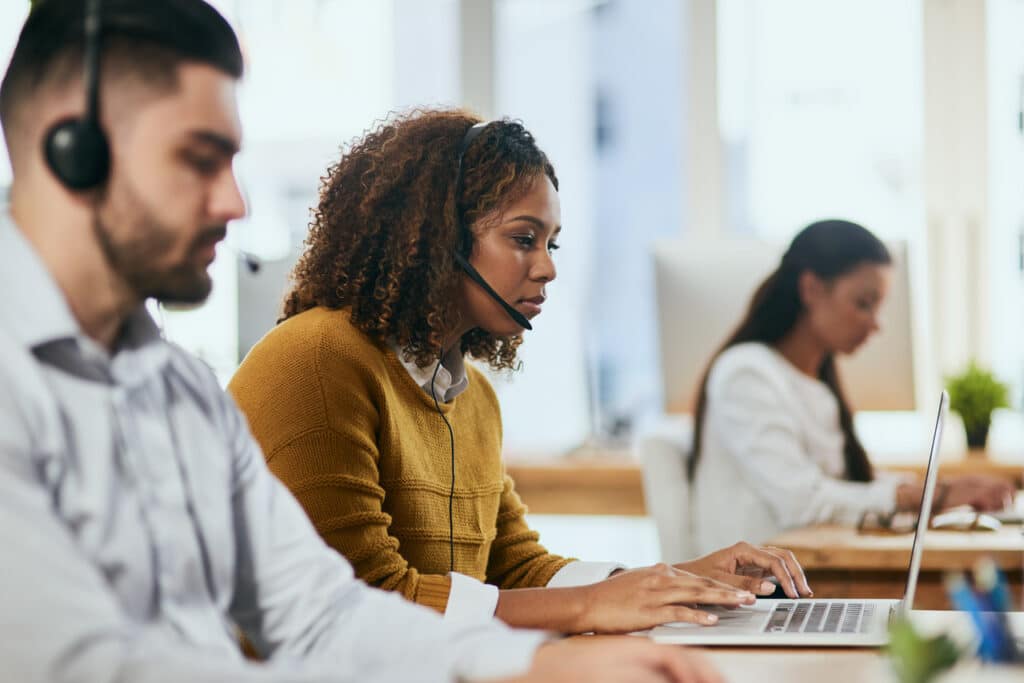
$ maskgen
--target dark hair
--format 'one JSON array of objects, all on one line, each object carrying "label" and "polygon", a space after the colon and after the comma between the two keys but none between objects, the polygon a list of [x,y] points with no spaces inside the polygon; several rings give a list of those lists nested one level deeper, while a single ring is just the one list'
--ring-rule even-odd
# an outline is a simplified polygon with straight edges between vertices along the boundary
[{"label": "dark hair", "polygon": [[[714,362],[726,349],[745,342],[759,342],[770,345],[777,343],[794,327],[803,311],[798,285],[801,274],[808,270],[823,280],[832,281],[866,263],[887,265],[891,263],[891,256],[883,243],[863,226],[842,220],[825,220],[808,225],[793,240],[776,270],[757,288],[744,318],[713,357],[704,373],[699,388],[694,421],[694,439],[687,465],[688,477],[692,479],[700,456],[707,399],[707,380]],[[852,411],[844,395],[833,355],[828,353],[818,371],[818,378],[828,386],[838,402],[840,426],[844,436],[844,456],[847,480],[865,482],[873,480],[873,470],[864,448],[855,434]]]},{"label": "dark hair", "polygon": [[[239,45],[233,29],[215,9],[202,0],[103,0],[101,7],[101,59],[104,77],[115,72],[133,71],[143,75],[148,83],[167,87],[176,85],[176,67],[185,60],[207,64],[239,79],[243,72],[243,61]],[[31,96],[44,84],[80,75],[83,62],[85,2],[78,0],[44,0],[34,5],[21,31],[9,65],[0,87],[0,119],[6,131],[16,104]]]},{"label": "dark hair", "polygon": [[[464,153],[462,183],[456,188],[457,157],[465,134],[480,119],[461,110],[418,110],[405,115],[393,116],[354,142],[322,180],[320,200],[311,223],[305,251],[292,273],[293,287],[286,297],[281,321],[316,306],[351,309],[351,323],[376,341],[393,340],[408,358],[425,367],[440,355],[445,334],[456,328],[459,318],[458,293],[463,276],[453,257],[460,240],[460,225],[471,226],[483,216],[517,201],[545,176],[558,188],[553,166],[521,123],[508,120],[495,121],[485,127]],[[497,337],[478,327],[461,338],[462,352],[488,362],[494,369],[513,368],[521,337]]]}]

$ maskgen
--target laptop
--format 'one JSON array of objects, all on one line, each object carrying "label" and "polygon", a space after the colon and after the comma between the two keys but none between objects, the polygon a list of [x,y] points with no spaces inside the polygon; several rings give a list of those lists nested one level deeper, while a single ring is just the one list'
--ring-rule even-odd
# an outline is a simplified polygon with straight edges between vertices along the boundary
[{"label": "laptop", "polygon": [[656,642],[673,644],[704,645],[808,646],[873,647],[888,643],[888,625],[893,618],[912,608],[920,567],[924,536],[928,526],[937,477],[939,451],[949,399],[943,390],[933,433],[920,509],[913,542],[905,594],[903,600],[881,599],[758,599],[755,605],[730,609],[718,607],[704,608],[720,618],[715,626],[704,626],[686,623],[668,623],[652,629],[645,634]]}]

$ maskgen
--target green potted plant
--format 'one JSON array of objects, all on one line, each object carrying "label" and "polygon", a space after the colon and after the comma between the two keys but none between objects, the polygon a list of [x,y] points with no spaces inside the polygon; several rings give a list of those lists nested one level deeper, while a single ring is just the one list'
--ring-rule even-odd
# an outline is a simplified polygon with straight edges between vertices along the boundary
[{"label": "green potted plant", "polygon": [[997,379],[992,373],[979,367],[973,359],[962,373],[946,378],[946,387],[950,397],[950,408],[961,416],[966,433],[968,448],[984,448],[991,421],[991,414],[997,408],[1008,406],[1008,386]]},{"label": "green potted plant", "polygon": [[950,637],[944,634],[931,637],[922,636],[904,616],[892,622],[889,628],[890,640],[886,649],[897,680],[901,683],[929,683],[954,666],[964,653]]}]

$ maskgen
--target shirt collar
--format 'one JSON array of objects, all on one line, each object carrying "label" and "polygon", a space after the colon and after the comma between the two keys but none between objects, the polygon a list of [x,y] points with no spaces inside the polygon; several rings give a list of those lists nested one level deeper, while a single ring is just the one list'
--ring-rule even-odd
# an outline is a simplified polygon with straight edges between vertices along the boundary
[{"label": "shirt collar", "polygon": [[32,349],[47,343],[80,336],[81,330],[71,311],[63,294],[36,251],[14,223],[5,207],[0,213],[0,290],[5,294],[0,300],[0,311],[12,336],[27,348]]},{"label": "shirt collar", "polygon": [[[402,350],[392,341],[390,345],[400,362],[416,383],[429,395],[432,389],[431,384],[433,379],[433,392],[441,402],[450,402],[468,388],[469,381],[462,352],[458,345],[454,346],[444,355],[441,369],[437,368],[438,362],[436,361],[425,367],[420,367],[412,360],[405,360]],[[435,380],[434,373],[436,368],[438,373]]]},{"label": "shirt collar", "polygon": [[[0,207],[0,291],[6,294],[0,298],[0,320],[12,336],[27,349],[33,350],[57,341],[75,340],[79,347],[96,347],[95,342],[84,333],[71,311],[67,301],[52,275],[32,245],[16,226],[6,207]],[[144,306],[140,305],[126,320],[115,353],[141,351],[162,340],[160,330]],[[154,349],[146,355],[155,365],[165,359],[167,354]]]}]

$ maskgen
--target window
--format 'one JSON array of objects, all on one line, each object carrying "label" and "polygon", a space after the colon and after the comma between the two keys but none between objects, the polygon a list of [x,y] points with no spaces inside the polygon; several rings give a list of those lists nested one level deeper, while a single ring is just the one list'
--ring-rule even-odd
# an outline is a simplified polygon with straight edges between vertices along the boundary
[{"label": "window", "polygon": [[801,227],[822,217],[841,217],[860,222],[884,239],[919,239],[923,223],[922,164],[923,79],[922,50],[922,14],[920,0],[847,0],[825,3],[808,0],[784,0],[768,3],[745,0],[718,0],[718,32],[719,119],[726,160],[727,229],[786,243]]},{"label": "window", "polygon": [[929,264],[933,258],[926,222],[924,8],[921,0],[845,0],[823,3],[808,0],[783,0],[767,3],[750,0],[717,0],[719,124],[724,161],[723,191],[727,232],[748,235],[784,245],[803,227],[822,218],[843,218],[861,223],[884,240],[906,242],[909,268],[914,353],[906,377],[914,375],[918,402],[928,406],[937,387],[931,372]]},{"label": "window", "polygon": [[[8,2],[0,3],[0,64],[4,64],[1,71],[5,72],[18,37],[18,33],[28,13],[30,3],[25,2]],[[0,136],[0,207],[6,202],[7,189],[11,180],[11,173],[6,146],[2,136]]]},{"label": "window", "polygon": [[991,364],[996,375],[1013,384],[1012,404],[1021,405],[1021,393],[1024,389],[1024,247],[1024,43],[1020,40],[1019,27],[1024,25],[1024,3],[1017,0],[991,0],[987,3],[988,111],[988,157],[990,238],[987,258],[990,264],[988,275],[991,307],[989,340]]}]

